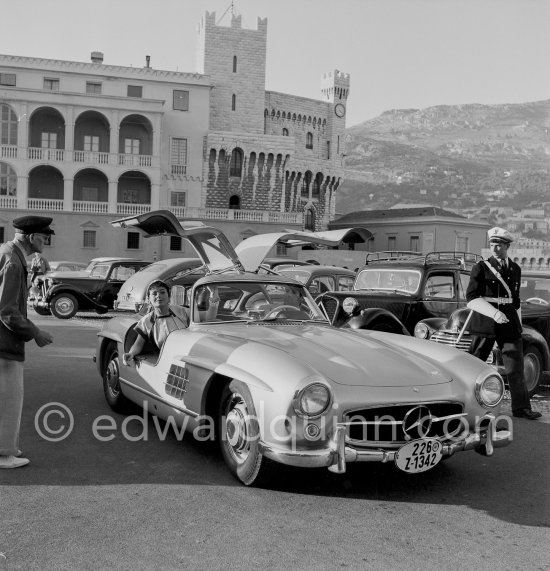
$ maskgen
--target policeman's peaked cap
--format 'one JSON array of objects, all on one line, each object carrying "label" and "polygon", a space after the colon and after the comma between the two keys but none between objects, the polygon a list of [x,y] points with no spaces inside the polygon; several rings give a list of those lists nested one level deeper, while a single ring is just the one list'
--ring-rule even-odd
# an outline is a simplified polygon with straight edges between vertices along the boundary
[{"label": "policeman's peaked cap", "polygon": [[493,227],[488,232],[489,243],[500,243],[509,244],[514,241],[514,239],[510,232],[503,228],[499,227]]},{"label": "policeman's peaked cap", "polygon": [[49,235],[55,234],[54,230],[49,227],[53,219],[49,217],[31,215],[17,218],[12,223],[13,227],[19,232],[25,234],[31,234],[35,233]]}]

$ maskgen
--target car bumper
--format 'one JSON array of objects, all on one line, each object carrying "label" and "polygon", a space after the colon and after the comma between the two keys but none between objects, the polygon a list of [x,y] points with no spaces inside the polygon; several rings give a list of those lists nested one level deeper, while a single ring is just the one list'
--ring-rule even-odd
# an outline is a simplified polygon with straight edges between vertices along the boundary
[{"label": "car bumper", "polygon": [[[326,448],[318,450],[290,450],[261,442],[262,453],[268,458],[280,463],[298,467],[309,467],[316,468],[327,467],[331,471],[337,473],[344,473],[348,462],[378,462],[382,463],[393,462],[398,450],[371,449],[357,449],[346,444],[346,426],[342,424],[337,424],[334,432]],[[497,430],[495,416],[488,413],[481,419],[479,432],[468,434],[464,439],[449,441],[441,440],[443,457],[449,457],[458,452],[474,450],[483,455],[490,456],[494,454],[494,449],[509,445],[512,441],[512,432],[508,430]]]}]

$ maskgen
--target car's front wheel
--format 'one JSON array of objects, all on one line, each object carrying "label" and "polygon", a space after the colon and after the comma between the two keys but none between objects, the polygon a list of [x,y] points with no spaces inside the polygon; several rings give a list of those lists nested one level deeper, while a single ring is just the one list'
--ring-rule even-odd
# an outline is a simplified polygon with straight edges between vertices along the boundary
[{"label": "car's front wheel", "polygon": [[533,396],[536,392],[542,377],[542,359],[540,351],[534,345],[526,345],[524,348],[524,381],[530,396]]},{"label": "car's front wheel", "polygon": [[229,469],[236,478],[246,485],[259,485],[267,483],[273,475],[276,464],[263,456],[260,447],[260,433],[259,422],[248,387],[242,382],[233,380],[223,389],[220,407],[219,426],[220,443],[222,455]]},{"label": "car's front wheel", "polygon": [[78,302],[74,295],[65,293],[61,293],[54,296],[51,301],[50,304],[51,311],[54,316],[60,319],[70,319],[78,312]]},{"label": "car's front wheel", "polygon": [[128,410],[130,402],[123,394],[121,390],[120,379],[120,364],[118,348],[116,342],[110,342],[106,348],[102,377],[103,379],[103,387],[106,400],[112,410],[116,412],[124,413]]}]

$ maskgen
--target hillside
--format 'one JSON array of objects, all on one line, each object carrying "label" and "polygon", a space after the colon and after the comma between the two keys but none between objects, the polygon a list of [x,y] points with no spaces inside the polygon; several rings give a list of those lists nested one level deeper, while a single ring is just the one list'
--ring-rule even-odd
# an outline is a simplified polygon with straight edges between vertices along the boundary
[{"label": "hillside", "polygon": [[495,200],[502,206],[523,207],[533,202],[550,201],[550,100],[520,104],[486,105],[474,104],[411,109],[391,110],[347,130],[346,180],[339,193],[336,211],[344,213],[360,209],[386,208],[398,203],[426,203],[453,208],[483,207]]}]

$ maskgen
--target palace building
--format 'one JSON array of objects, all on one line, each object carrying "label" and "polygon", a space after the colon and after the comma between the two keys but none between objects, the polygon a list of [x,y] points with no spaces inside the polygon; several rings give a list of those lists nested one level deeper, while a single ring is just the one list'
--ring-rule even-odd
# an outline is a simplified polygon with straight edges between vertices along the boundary
[{"label": "palace building", "polygon": [[143,239],[138,232],[113,230],[108,221],[161,208],[172,210],[181,221],[197,221],[222,228],[234,244],[253,234],[288,229],[324,230],[335,217],[336,195],[344,177],[346,103],[349,93],[349,75],[334,70],[322,75],[319,100],[265,90],[267,19],[258,18],[257,29],[243,29],[240,16],[232,15],[229,26],[216,23],[216,13],[205,13],[197,29],[197,70],[186,73],[154,69],[148,55],[141,69],[107,64],[102,52],[92,52],[90,62],[63,61],[0,54],[0,242],[13,237],[12,220],[30,211],[53,217],[56,234],[46,252],[47,258],[84,261],[100,255],[116,255],[152,259],[195,254],[176,238]]}]

